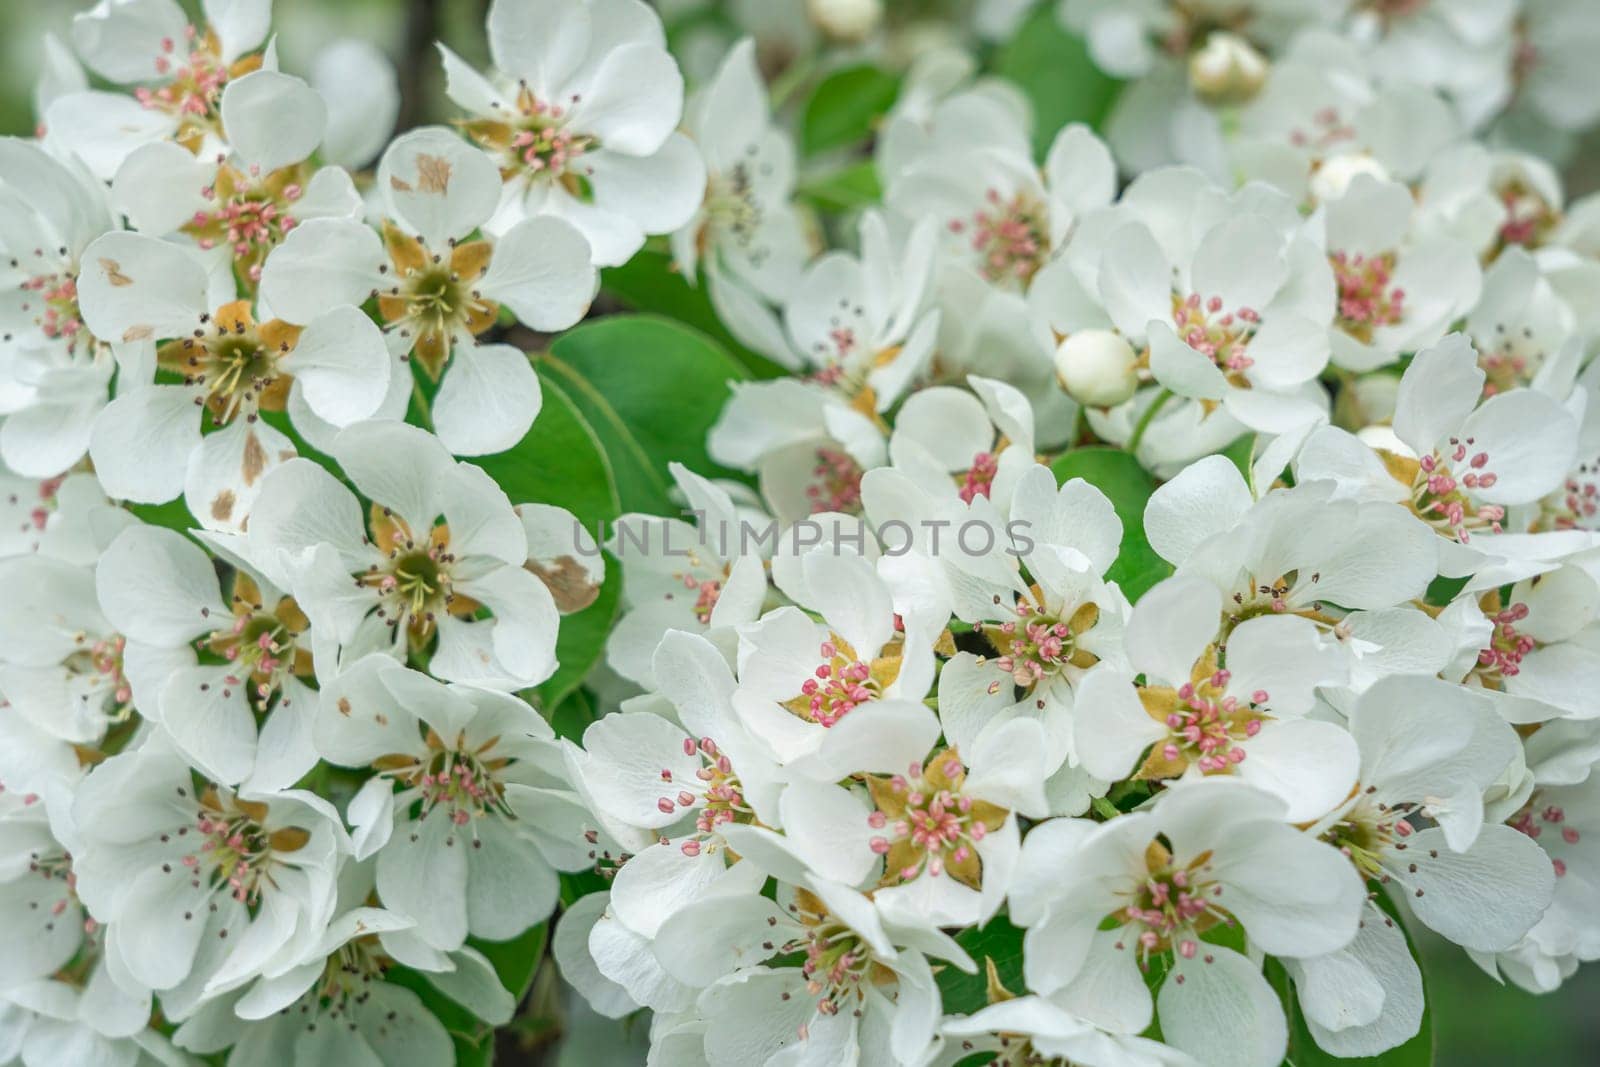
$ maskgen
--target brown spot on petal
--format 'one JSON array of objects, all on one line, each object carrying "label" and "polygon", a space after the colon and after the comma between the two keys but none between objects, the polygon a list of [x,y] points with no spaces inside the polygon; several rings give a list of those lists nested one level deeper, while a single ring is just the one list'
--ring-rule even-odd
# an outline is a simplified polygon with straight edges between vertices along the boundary
[{"label": "brown spot on petal", "polygon": [[337,702],[337,709],[341,715],[348,717],[351,713],[351,705],[349,699],[345,697],[340,697]]},{"label": "brown spot on petal", "polygon": [[413,191],[413,187],[407,182],[397,176],[392,175],[390,181],[391,186],[395,191],[402,192],[409,192]]},{"label": "brown spot on petal", "polygon": [[591,580],[586,569],[571,556],[560,556],[547,567],[537,560],[528,560],[526,568],[543,582],[550,592],[559,611],[563,614],[573,613],[589,606],[598,596],[599,586]]},{"label": "brown spot on petal", "polygon": [[212,501],[210,509],[212,517],[219,521],[226,522],[231,515],[236,501],[235,494],[230,490],[224,489]]},{"label": "brown spot on petal", "polygon": [[247,486],[253,485],[263,473],[267,462],[267,455],[259,440],[254,433],[249,433],[246,438],[241,469],[244,482]]},{"label": "brown spot on petal", "polygon": [[148,325],[129,326],[122,335],[122,342],[128,342],[150,339],[154,334],[153,326]]},{"label": "brown spot on petal", "polygon": [[109,284],[115,287],[124,287],[133,284],[133,280],[121,272],[119,263],[108,258],[100,258],[98,262],[105,274]]},{"label": "brown spot on petal", "polygon": [[442,157],[425,154],[419,154],[416,159],[420,192],[434,194],[443,194],[447,192],[452,170],[448,161]]}]

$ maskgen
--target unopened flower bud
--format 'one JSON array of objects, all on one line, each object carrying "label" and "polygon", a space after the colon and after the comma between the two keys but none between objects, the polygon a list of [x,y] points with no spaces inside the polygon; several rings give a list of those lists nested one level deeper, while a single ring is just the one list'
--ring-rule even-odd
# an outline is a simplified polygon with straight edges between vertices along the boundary
[{"label": "unopened flower bud", "polygon": [[1247,102],[1259,92],[1268,74],[1268,63],[1247,39],[1231,33],[1215,32],[1208,36],[1203,47],[1191,55],[1189,62],[1190,81],[1197,95],[1212,106],[1238,105]]},{"label": "unopened flower bud", "polygon": [[845,43],[858,43],[867,39],[880,24],[883,14],[883,0],[807,0],[807,11],[812,22],[831,39]]},{"label": "unopened flower bud", "polygon": [[1094,407],[1112,407],[1132,398],[1138,383],[1135,352],[1126,339],[1111,331],[1089,329],[1075,332],[1060,343],[1055,356],[1057,380],[1064,391],[1080,403]]},{"label": "unopened flower bud", "polygon": [[1343,197],[1354,179],[1360,175],[1366,174],[1385,182],[1390,176],[1385,167],[1373,157],[1364,153],[1354,153],[1334,156],[1325,159],[1310,178],[1309,190],[1319,202],[1325,202]]}]

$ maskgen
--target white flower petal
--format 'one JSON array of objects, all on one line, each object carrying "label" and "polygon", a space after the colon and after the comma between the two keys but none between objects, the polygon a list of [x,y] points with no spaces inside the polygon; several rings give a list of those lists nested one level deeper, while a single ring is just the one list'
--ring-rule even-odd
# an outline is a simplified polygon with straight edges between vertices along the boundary
[{"label": "white flower petal", "polygon": [[221,96],[220,111],[226,135],[233,149],[247,166],[267,173],[307,159],[322,141],[327,119],[327,108],[321,96],[301,79],[275,71],[262,69],[228,82]]},{"label": "white flower petal", "polygon": [[542,405],[539,381],[526,354],[508,344],[480,345],[457,344],[433,405],[434,427],[444,445],[454,454],[472,456],[492,454],[511,448],[527,434]]}]

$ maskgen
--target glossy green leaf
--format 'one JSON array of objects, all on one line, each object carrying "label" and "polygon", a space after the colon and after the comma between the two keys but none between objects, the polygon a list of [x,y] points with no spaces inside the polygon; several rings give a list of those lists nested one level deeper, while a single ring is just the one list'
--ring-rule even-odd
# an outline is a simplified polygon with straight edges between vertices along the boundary
[{"label": "glossy green leaf", "polygon": [[1041,4],[996,56],[994,72],[1017,83],[1032,104],[1034,115],[1033,141],[1036,155],[1043,158],[1059,129],[1072,122],[1081,122],[1100,129],[1121,87],[1121,83],[1096,69],[1082,40],[1066,30],[1057,19],[1055,3]]},{"label": "glossy green leaf", "polygon": [[[675,515],[679,509],[668,496],[673,485],[667,465],[674,460],[707,477],[732,474],[712,462],[706,450],[706,436],[730,393],[730,381],[749,377],[742,366],[706,336],[679,323],[652,316],[615,316],[586,323],[559,338],[537,364],[544,379],[558,384],[591,427],[609,459],[622,511]],[[562,480],[574,477],[558,466],[551,473]]]},{"label": "glossy green leaf", "polygon": [[726,328],[712,306],[703,286],[691,284],[677,268],[669,254],[647,249],[636,254],[626,264],[602,270],[602,290],[635,311],[657,314],[674,319],[698,330],[720,344],[735,358],[741,362],[752,377],[760,379],[778,377],[786,373],[779,365],[742,345]]},{"label": "glossy green leaf", "polygon": [[142,522],[184,532],[199,525],[189,512],[182,496],[162,504],[150,504],[128,503],[123,506]]},{"label": "glossy green leaf", "polygon": [[944,965],[936,976],[947,1014],[971,1014],[988,1005],[987,960],[993,960],[1001,984],[1013,993],[1020,994],[1025,989],[1022,972],[1022,948],[1023,930],[1013,925],[1004,914],[995,916],[982,927],[966,929],[955,938],[977,964],[977,973],[969,975],[952,965]]},{"label": "glossy green leaf", "polygon": [[851,145],[864,140],[875,131],[876,125],[893,104],[899,91],[899,77],[869,65],[858,65],[833,72],[819,84],[807,102],[802,117],[800,141],[803,154],[808,156]]},{"label": "glossy green leaf", "polygon": [[584,690],[578,689],[571,692],[559,703],[545,703],[545,713],[550,724],[558,736],[576,742],[580,741],[585,730],[599,716],[593,698]]},{"label": "glossy green leaf", "polygon": [[507,494],[513,504],[536,502],[564,507],[590,530],[620,513],[615,480],[602,441],[565,390],[564,383],[538,364],[543,398],[541,410],[528,434],[513,448],[497,455],[473,458],[469,461],[483,468]]},{"label": "glossy green leaf", "polygon": [[1145,505],[1158,484],[1132,455],[1115,448],[1093,447],[1069,450],[1051,465],[1059,484],[1077,476],[1098,487],[1111,501],[1123,525],[1123,535],[1119,556],[1106,576],[1118,583],[1130,600],[1136,600],[1149,588],[1172,573],[1172,567],[1152,549],[1144,533],[1143,516]]}]

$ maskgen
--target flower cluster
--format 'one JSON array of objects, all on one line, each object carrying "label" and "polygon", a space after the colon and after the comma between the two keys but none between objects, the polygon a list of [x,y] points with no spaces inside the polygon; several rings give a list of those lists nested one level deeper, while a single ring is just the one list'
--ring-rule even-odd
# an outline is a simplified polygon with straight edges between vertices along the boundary
[{"label": "flower cluster", "polygon": [[[492,1055],[496,1026],[648,1014],[649,1063],[1273,1067],[1300,1054],[1367,1058],[1429,1039],[1410,929],[1431,929],[1496,978],[1547,993],[1600,950],[1600,580],[1600,200],[1566,201],[1551,159],[1600,115],[1584,55],[1600,24],[1587,2],[985,1],[929,37],[865,0],[647,6],[638,0],[492,0],[484,70],[440,44],[441,121],[393,136],[394,77],[360,41],[333,43],[307,79],[281,70],[266,0],[205,0],[197,25],[174,0],[101,0],[45,47],[35,135],[0,139],[0,265],[8,268],[0,373],[0,1061],[441,1065]],[[1028,34],[1093,59],[1077,89],[979,73],[989,43]]]}]

